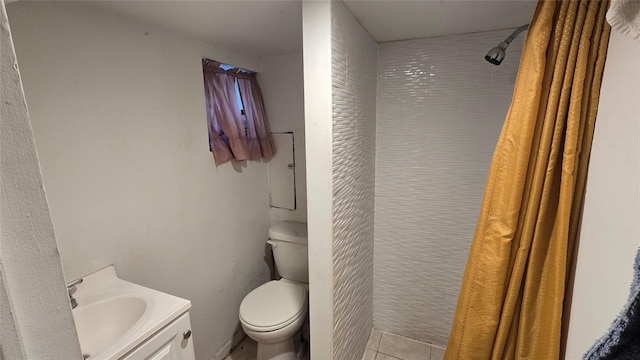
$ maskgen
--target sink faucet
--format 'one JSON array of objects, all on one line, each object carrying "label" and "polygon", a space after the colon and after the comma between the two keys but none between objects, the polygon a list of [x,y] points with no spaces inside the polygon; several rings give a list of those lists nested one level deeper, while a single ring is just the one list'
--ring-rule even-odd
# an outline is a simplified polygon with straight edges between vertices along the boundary
[{"label": "sink faucet", "polygon": [[77,300],[72,296],[71,292],[76,289],[77,286],[83,282],[83,281],[82,277],[68,284],[67,285],[67,289],[69,293],[69,297],[71,304],[72,309],[75,309],[78,305]]}]

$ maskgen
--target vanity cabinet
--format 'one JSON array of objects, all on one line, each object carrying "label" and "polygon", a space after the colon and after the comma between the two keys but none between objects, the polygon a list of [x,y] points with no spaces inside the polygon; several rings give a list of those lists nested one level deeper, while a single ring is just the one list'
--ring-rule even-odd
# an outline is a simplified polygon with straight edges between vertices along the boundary
[{"label": "vanity cabinet", "polygon": [[195,360],[193,345],[193,338],[191,335],[191,327],[189,313],[187,312],[177,318],[165,327],[147,339],[140,345],[124,356],[119,360]]}]

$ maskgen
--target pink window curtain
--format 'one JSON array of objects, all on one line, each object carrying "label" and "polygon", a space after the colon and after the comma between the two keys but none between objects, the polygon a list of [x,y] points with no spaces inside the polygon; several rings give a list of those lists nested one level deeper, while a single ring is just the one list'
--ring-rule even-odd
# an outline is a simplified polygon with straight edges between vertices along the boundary
[{"label": "pink window curtain", "polygon": [[[242,161],[247,160],[257,160],[264,157],[271,157],[275,153],[272,143],[261,94],[254,75],[240,72],[236,69],[224,70],[220,68],[220,63],[212,60],[202,59],[205,90],[205,96],[210,146],[216,163],[224,163],[230,160]],[[237,79],[245,111],[246,124],[242,118],[236,98],[235,85]],[[243,86],[246,81],[249,85]]]},{"label": "pink window curtain", "polygon": [[274,147],[272,142],[263,101],[261,90],[255,76],[247,78],[238,78],[238,84],[244,107],[247,124],[248,145],[252,156],[265,157],[271,157],[274,153]]}]

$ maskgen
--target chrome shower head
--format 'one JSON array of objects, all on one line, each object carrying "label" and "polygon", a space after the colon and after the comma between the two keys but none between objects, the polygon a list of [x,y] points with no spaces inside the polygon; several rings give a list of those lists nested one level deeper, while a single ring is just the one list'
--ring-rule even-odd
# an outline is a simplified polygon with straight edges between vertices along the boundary
[{"label": "chrome shower head", "polygon": [[518,28],[508,37],[503,41],[499,43],[499,45],[491,49],[485,56],[485,60],[495,65],[500,65],[504,59],[506,55],[506,50],[510,43],[523,31],[528,29],[529,23]]}]

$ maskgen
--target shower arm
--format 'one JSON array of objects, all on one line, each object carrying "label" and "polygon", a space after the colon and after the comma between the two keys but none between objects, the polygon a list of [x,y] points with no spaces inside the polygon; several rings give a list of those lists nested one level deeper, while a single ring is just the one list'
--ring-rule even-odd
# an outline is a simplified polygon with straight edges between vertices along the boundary
[{"label": "shower arm", "polygon": [[530,24],[526,24],[517,28],[512,34],[503,41],[507,46],[522,32],[528,29],[529,25]]}]

